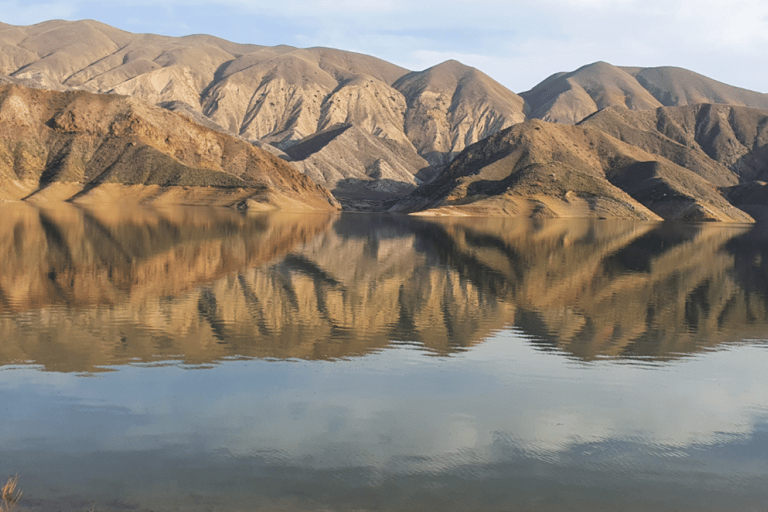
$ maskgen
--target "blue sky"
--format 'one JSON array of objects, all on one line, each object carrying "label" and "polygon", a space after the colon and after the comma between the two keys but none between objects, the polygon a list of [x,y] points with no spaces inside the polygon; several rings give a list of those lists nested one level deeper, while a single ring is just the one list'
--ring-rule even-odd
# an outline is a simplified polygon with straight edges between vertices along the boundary
[{"label": "blue sky", "polygon": [[417,71],[451,58],[479,68],[517,93],[528,89],[554,72],[571,70],[598,60],[626,66],[651,66],[672,65],[686,68],[733,85],[768,93],[768,2],[761,0],[541,0],[532,3],[513,0],[427,0],[423,1],[389,0],[275,0],[122,0],[119,5],[93,0],[0,0],[0,22],[25,25],[51,19],[95,19],[132,32],[148,32],[175,36],[206,32],[236,42],[268,45],[285,44],[302,47],[326,46],[373,55]]}]

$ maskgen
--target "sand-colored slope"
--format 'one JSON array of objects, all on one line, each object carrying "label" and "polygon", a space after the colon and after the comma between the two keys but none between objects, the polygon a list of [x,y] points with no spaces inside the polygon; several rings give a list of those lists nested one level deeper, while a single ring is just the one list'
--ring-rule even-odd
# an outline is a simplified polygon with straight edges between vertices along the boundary
[{"label": "sand-colored slope", "polygon": [[[57,90],[78,89],[101,93],[115,93],[135,97],[154,105],[170,106],[183,104],[187,113],[203,115],[232,134],[285,148],[339,124],[349,124],[374,137],[416,148],[419,154],[434,164],[443,164],[464,147],[525,118],[523,100],[480,72],[452,61],[418,74],[374,57],[327,48],[298,49],[286,46],[267,47],[237,44],[204,35],[176,38],[147,34],[131,34],[94,21],[54,21],[26,27],[0,26],[0,72],[23,84]],[[350,158],[335,163],[342,174],[367,174],[367,170]]]},{"label": "sand-colored slope", "polygon": [[583,67],[570,73],[563,73],[550,77],[529,91],[520,94],[530,107],[530,117],[558,123],[574,124],[596,111],[610,106],[620,106],[632,109],[649,109],[661,106],[659,102],[628,73],[620,68],[604,62],[597,62]]},{"label": "sand-colored slope", "polygon": [[663,158],[629,145],[599,130],[534,121],[516,125],[470,147],[457,157],[441,176],[417,190],[394,207],[395,211],[416,211],[428,209],[427,215],[512,215],[558,217],[604,217],[611,218],[713,220],[729,222],[753,222],[750,216],[729,204],[715,186],[694,173]]},{"label": "sand-colored slope", "polygon": [[114,95],[98,95],[82,92],[59,93],[9,85],[0,88],[0,197],[15,199],[25,198],[39,200],[43,198],[99,200],[98,193],[110,187],[120,196],[120,186],[152,187],[150,195],[177,194],[181,186],[188,200],[193,202],[197,188],[204,195],[217,190],[223,201],[233,204],[247,200],[251,205],[269,208],[331,210],[338,206],[328,192],[278,158],[243,141],[199,125],[185,117],[144,103],[138,100]]},{"label": "sand-colored slope", "polygon": [[575,124],[598,110],[609,107],[622,107],[634,110],[655,109],[662,106],[680,106],[703,103],[722,104],[768,109],[768,95],[724,84],[685,69],[670,67],[642,68],[634,67],[619,67],[603,62],[597,62],[582,67],[572,72],[555,74],[528,91],[521,94],[530,108],[530,117],[570,124]]},{"label": "sand-colored slope", "polygon": [[764,109],[768,109],[768,95],[722,83],[689,70],[675,67],[654,67],[652,68],[622,68],[636,78],[641,85],[645,88],[665,106],[678,106],[705,103],[723,104]]},{"label": "sand-colored slope", "polygon": [[405,122],[405,132],[422,155],[434,165],[446,164],[465,147],[516,123],[525,120],[524,100],[505,88],[480,71],[452,60],[420,72],[412,72],[400,78],[393,86],[405,96],[408,106]]}]

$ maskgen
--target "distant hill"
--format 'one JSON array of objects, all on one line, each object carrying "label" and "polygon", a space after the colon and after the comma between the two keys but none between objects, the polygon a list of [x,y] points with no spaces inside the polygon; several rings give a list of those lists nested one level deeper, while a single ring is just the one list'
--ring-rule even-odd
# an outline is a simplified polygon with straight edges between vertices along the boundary
[{"label": "distant hill", "polygon": [[670,67],[644,68],[619,67],[603,62],[597,62],[582,67],[572,72],[555,74],[521,95],[529,106],[531,117],[559,123],[574,124],[599,110],[609,107],[623,107],[633,110],[646,110],[666,106],[679,106],[700,103],[726,104],[764,109],[768,109],[768,95],[724,84],[685,69]]},{"label": "distant hill", "polygon": [[702,103],[726,104],[764,109],[768,109],[768,95],[736,87],[719,82],[689,70],[675,67],[630,68],[623,69],[636,78],[640,84],[654,96],[663,106],[678,106]]},{"label": "distant hill", "polygon": [[521,94],[530,107],[530,117],[552,122],[574,124],[584,118],[600,109],[613,106],[620,106],[632,109],[651,109],[662,106],[633,76],[621,69],[604,62],[596,62],[569,73],[559,73],[548,78],[530,90]]},{"label": "distant hill", "polygon": [[330,193],[280,159],[237,138],[199,125],[182,116],[132,98],[115,95],[97,95],[80,91],[63,93],[29,88],[17,85],[1,85],[0,90],[0,199],[48,199],[111,202],[123,199],[162,201],[174,203],[212,203],[264,209],[309,210],[334,210],[338,205]]}]

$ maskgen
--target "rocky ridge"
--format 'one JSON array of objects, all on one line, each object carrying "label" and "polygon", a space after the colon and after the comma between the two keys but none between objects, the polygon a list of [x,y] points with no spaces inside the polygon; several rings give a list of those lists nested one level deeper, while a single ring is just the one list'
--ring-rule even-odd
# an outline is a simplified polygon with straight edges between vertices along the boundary
[{"label": "rocky ridge", "polygon": [[[756,217],[765,218],[765,202],[758,191],[766,173],[763,115],[757,109],[768,109],[768,95],[733,87],[677,67],[632,68],[597,62],[568,73],[558,73],[518,96],[476,69],[451,60],[417,73],[369,56],[325,48],[269,47],[237,44],[203,34],[178,38],[146,34],[133,34],[90,20],[74,22],[52,21],[26,27],[0,25],[0,82],[49,89],[121,94],[182,114],[211,130],[228,133],[279,158],[331,191],[349,209],[410,211],[442,205],[441,214],[470,214],[570,216],[617,216],[630,218],[749,221],[750,217],[732,207],[744,208]],[[550,152],[541,150],[544,139],[533,137],[515,139],[531,157],[512,161],[504,153],[489,155],[495,145],[486,140],[527,120],[536,119],[598,130],[637,150],[595,139],[585,145],[560,129],[536,125],[550,135],[545,142],[553,145]],[[478,143],[484,147],[482,160],[494,161],[493,179],[468,186],[480,163],[461,152]],[[60,170],[40,172],[49,180],[71,182],[72,176]],[[448,193],[446,184],[461,175],[465,186]],[[25,156],[20,166],[43,166]],[[93,151],[87,143],[70,151]],[[19,197],[20,190],[4,196]]]},{"label": "rocky ridge", "polygon": [[[393,163],[389,144],[397,145],[396,152],[413,161],[413,154],[441,166],[464,147],[525,118],[522,99],[477,70],[451,61],[422,72],[412,72],[370,56],[326,48],[301,49],[285,46],[269,47],[235,44],[213,37],[200,35],[177,38],[125,32],[92,20],[72,22],[52,21],[26,27],[0,26],[0,73],[20,82],[57,90],[77,89],[92,92],[128,95],[155,105],[172,106],[195,117],[203,116],[225,130],[248,140],[271,144],[282,150],[340,125],[353,125],[363,136],[377,140],[367,146],[373,161],[380,160],[399,172],[408,169],[408,175],[394,180],[407,186],[422,181],[414,175],[431,164]],[[355,147],[347,147],[342,157],[338,147],[315,151],[313,160],[296,166],[303,169],[315,169],[320,184],[334,190],[338,182],[350,177],[376,182],[364,162],[355,161]],[[393,189],[385,183],[371,186],[387,192]],[[322,171],[331,167],[337,170],[334,174]]]},{"label": "rocky ridge", "polygon": [[87,201],[146,200],[188,204],[213,203],[259,209],[318,210],[334,211],[339,205],[330,193],[280,159],[230,135],[201,126],[182,116],[129,97],[114,95],[97,95],[80,91],[63,93],[29,88],[17,85],[0,85],[0,199],[41,201],[47,199]]},{"label": "rocky ridge", "polygon": [[439,177],[415,191],[392,208],[396,211],[406,211],[432,215],[500,215],[552,217],[600,217],[651,220],[669,219],[695,221],[752,222],[751,217],[728,202],[715,185],[688,169],[611,136],[601,130],[586,127],[547,123],[536,120],[516,125],[469,147],[457,157]]},{"label": "rocky ridge", "polygon": [[532,89],[521,94],[530,110],[530,117],[558,123],[575,124],[599,110],[610,107],[621,107],[631,110],[650,110],[665,106],[681,106],[706,103],[751,107],[761,109],[768,109],[768,95],[728,85],[688,70],[672,67],[639,68],[633,67],[618,67],[605,62],[596,62],[582,67],[574,71],[557,73],[546,79]]}]

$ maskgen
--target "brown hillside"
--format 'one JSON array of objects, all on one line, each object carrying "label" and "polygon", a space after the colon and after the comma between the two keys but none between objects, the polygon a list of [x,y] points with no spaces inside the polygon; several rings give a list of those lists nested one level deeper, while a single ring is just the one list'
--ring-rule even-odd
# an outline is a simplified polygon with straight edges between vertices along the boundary
[{"label": "brown hillside", "polygon": [[724,104],[764,109],[768,109],[768,95],[727,85],[685,69],[670,67],[644,68],[632,67],[618,67],[602,62],[597,62],[568,73],[555,74],[528,91],[521,94],[530,108],[530,117],[570,124],[574,124],[599,110],[609,107],[623,107],[633,110],[646,110],[666,106],[680,106],[701,103]]},{"label": "brown hillside", "polygon": [[419,156],[411,144],[376,137],[350,124],[341,124],[329,128],[309,137],[285,150],[294,165],[316,182],[331,190],[342,203],[355,209],[369,209],[382,201],[395,200],[414,189],[428,177],[430,168],[428,162]]},{"label": "brown hillside", "polygon": [[514,124],[525,120],[525,108],[523,99],[505,88],[477,69],[466,66],[456,61],[448,61],[423,71],[410,73],[400,78],[393,86],[405,96],[408,107],[405,122],[405,132],[422,155],[433,165],[446,164],[465,147]]},{"label": "brown hillside", "polygon": [[639,110],[657,108],[662,105],[628,73],[622,69],[603,62],[598,62],[583,67],[570,73],[563,73],[552,76],[529,91],[520,94],[530,107],[530,117],[558,123],[574,124],[600,109],[616,106]]},{"label": "brown hillside", "polygon": [[709,78],[689,70],[675,67],[655,67],[653,68],[621,68],[637,78],[638,82],[665,106],[678,106],[702,103],[724,104],[764,109],[768,109],[768,95],[728,85]]},{"label": "brown hillside", "polygon": [[627,143],[666,158],[695,172],[716,185],[729,186],[741,182],[768,179],[768,111],[749,108],[723,105],[698,104],[679,107],[664,107],[652,111],[632,112],[621,109],[606,109],[584,120],[580,125],[601,130]]},{"label": "brown hillside", "polygon": [[243,141],[199,125],[185,117],[159,108],[149,106],[138,100],[115,95],[95,95],[83,92],[60,93],[27,88],[16,85],[0,86],[0,194],[7,199],[63,199],[96,200],[108,191],[127,193],[124,186],[134,186],[130,193],[134,198],[145,199],[160,195],[173,202],[215,201],[232,204],[247,200],[252,207],[298,209],[335,209],[338,205],[328,192],[278,158]]},{"label": "brown hillside", "polygon": [[432,214],[485,214],[528,215],[554,217],[610,217],[615,218],[709,220],[732,222],[753,222],[750,217],[727,202],[714,185],[692,172],[665,159],[629,145],[599,130],[533,121],[516,125],[468,148],[455,159],[441,176],[416,191],[395,206],[395,211],[413,211],[429,209]]},{"label": "brown hillside", "polygon": [[[0,26],[0,75],[6,75],[23,84],[58,90],[78,89],[92,92],[126,94],[154,105],[173,106],[185,105],[186,114],[205,116],[218,126],[251,141],[274,144],[282,150],[339,124],[349,124],[368,135],[406,147],[404,154],[416,153],[439,165],[468,145],[525,118],[522,99],[475,69],[451,62],[418,74],[373,57],[327,48],[299,49],[287,46],[268,47],[236,44],[210,36],[198,35],[177,38],[121,31],[98,22],[85,20],[75,22],[55,21],[24,27]],[[357,163],[351,147],[346,156],[335,163],[343,175],[371,174]]]}]

